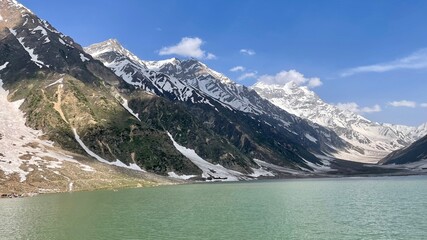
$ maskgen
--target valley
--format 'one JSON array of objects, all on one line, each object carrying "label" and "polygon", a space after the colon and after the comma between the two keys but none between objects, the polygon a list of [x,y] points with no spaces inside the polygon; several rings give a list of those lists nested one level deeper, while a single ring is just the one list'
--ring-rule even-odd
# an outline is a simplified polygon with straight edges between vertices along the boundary
[{"label": "valley", "polygon": [[197,182],[234,181],[287,178],[325,178],[329,177],[418,175],[427,173],[426,124],[416,127],[374,122],[359,114],[323,101],[314,91],[293,81],[282,84],[258,82],[249,88],[212,69],[200,59],[191,58],[185,59],[172,58],[158,61],[144,60],[124,47],[118,40],[113,39],[83,47],[15,0],[0,0],[0,194],[4,196],[25,196],[44,193],[80,191],[166,185]]}]

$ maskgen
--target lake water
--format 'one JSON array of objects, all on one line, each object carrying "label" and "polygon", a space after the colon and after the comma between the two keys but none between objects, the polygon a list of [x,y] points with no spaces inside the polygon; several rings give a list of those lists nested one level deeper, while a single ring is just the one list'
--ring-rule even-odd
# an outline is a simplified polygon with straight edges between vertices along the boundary
[{"label": "lake water", "polygon": [[355,178],[288,180],[211,184],[198,184],[115,191],[102,191],[47,195],[22,199],[0,199],[0,239],[199,239],[340,239],[427,239],[427,176],[409,177]]}]

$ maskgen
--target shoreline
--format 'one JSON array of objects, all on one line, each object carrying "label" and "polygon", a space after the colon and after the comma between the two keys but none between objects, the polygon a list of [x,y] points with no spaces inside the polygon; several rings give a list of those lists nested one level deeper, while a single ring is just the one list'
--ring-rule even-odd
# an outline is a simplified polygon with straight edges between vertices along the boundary
[{"label": "shoreline", "polygon": [[[363,173],[361,174],[320,174],[293,176],[288,176],[264,177],[260,177],[256,179],[233,181],[196,181],[167,178],[163,176],[158,176],[161,178],[165,178],[170,181],[160,182],[153,182],[142,184],[137,182],[127,185],[108,186],[102,187],[97,187],[89,189],[82,189],[70,191],[65,190],[38,192],[20,192],[0,193],[0,199],[9,199],[33,197],[48,194],[58,194],[80,192],[87,192],[107,190],[108,191],[118,191],[126,189],[149,188],[168,186],[173,186],[191,184],[213,184],[236,183],[242,183],[262,181],[289,180],[293,180],[338,179],[363,178],[399,177],[422,176],[426,176],[427,172],[421,172],[405,171],[403,172],[376,174]],[[144,181],[144,179],[139,179],[140,181]]]}]

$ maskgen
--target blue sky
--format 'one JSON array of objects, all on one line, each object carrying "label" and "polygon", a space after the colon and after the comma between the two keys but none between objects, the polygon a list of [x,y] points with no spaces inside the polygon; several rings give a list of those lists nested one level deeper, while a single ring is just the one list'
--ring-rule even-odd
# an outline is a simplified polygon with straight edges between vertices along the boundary
[{"label": "blue sky", "polygon": [[[319,78],[323,85],[313,88],[325,101],[358,111],[369,119],[380,122],[413,125],[418,125],[427,121],[427,1],[362,0],[352,1],[339,0],[317,1],[263,1],[217,0],[207,1],[185,0],[77,0],[69,1],[47,0],[40,1],[20,0],[24,5],[84,46],[111,38],[116,38],[127,48],[144,60],[158,60],[172,57],[187,58],[191,56],[200,58],[212,68],[225,74],[237,82],[249,86],[253,84],[261,77],[286,81],[280,76],[293,69],[304,75],[308,83],[310,79]],[[233,71],[229,70],[238,66],[244,67],[245,71]]]}]

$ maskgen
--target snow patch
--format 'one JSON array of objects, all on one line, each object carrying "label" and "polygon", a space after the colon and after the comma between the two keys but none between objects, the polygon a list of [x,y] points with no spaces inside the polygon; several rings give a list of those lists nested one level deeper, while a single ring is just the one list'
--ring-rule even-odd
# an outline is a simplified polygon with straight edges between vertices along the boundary
[{"label": "snow patch", "polygon": [[122,97],[121,96],[122,100],[122,103],[121,103],[124,108],[132,115],[140,121],[141,121],[139,117],[139,114],[134,112],[128,105],[128,100]]},{"label": "snow patch", "polygon": [[74,183],[70,181],[68,185],[68,190],[69,192],[73,191],[73,189]]},{"label": "snow patch", "polygon": [[261,167],[262,167],[274,170],[275,171],[292,175],[305,175],[307,174],[303,172],[298,170],[293,169],[280,166],[263,161],[258,159],[254,159],[255,162]]},{"label": "snow patch", "polygon": [[[24,43],[24,37],[19,37],[17,39],[21,45],[27,52],[30,56],[32,61],[40,68],[41,68],[44,66],[45,66],[49,67],[43,62],[38,59],[38,55],[34,53],[34,50],[36,50],[29,47],[26,47]],[[15,30],[11,29],[9,29],[12,34],[16,37],[17,36],[17,32]]]},{"label": "snow patch", "polygon": [[307,133],[306,132],[305,136],[307,139],[314,143],[317,143],[318,140],[309,134]]},{"label": "snow patch", "polygon": [[62,44],[67,46],[67,44],[60,38],[58,38],[59,42]]},{"label": "snow patch", "polygon": [[261,167],[262,168],[257,169],[255,168],[251,168],[253,171],[253,173],[249,175],[249,176],[257,178],[258,177],[264,176],[267,177],[274,177],[275,175],[271,172],[266,170]]},{"label": "snow patch", "polygon": [[304,159],[304,161],[308,166],[312,168],[314,172],[326,172],[335,171],[335,169],[333,169],[328,165],[330,165],[329,161],[324,160],[322,161],[323,165],[321,165],[315,164]]},{"label": "snow patch", "polygon": [[42,28],[44,27],[38,26],[32,30],[33,35],[36,31],[40,31],[43,36],[47,36],[47,33],[46,29]]},{"label": "snow patch", "polygon": [[179,175],[174,172],[168,172],[168,176],[173,178],[187,180],[197,176],[198,175]]},{"label": "snow patch", "polygon": [[82,62],[85,62],[91,60],[85,56],[83,55],[85,54],[80,53],[80,57]]},{"label": "snow patch", "polygon": [[187,148],[180,145],[174,140],[171,134],[167,132],[168,135],[172,141],[176,149],[191,161],[198,167],[203,171],[202,177],[207,179],[211,179],[211,181],[237,181],[241,179],[244,179],[244,175],[242,173],[232,170],[228,169],[224,167],[219,164],[215,165],[206,161],[202,158],[192,149]]},{"label": "snow patch", "polygon": [[145,172],[145,171],[135,164],[132,164],[129,166],[117,159],[115,162],[111,162],[104,159],[89,149],[83,142],[77,132],[75,128],[72,129],[76,140],[86,153],[100,162],[111,165],[129,169]]},{"label": "snow patch", "polygon": [[4,63],[4,64],[0,66],[0,71],[6,68],[9,63],[10,62],[8,62]]},{"label": "snow patch", "polygon": [[[76,164],[84,171],[94,171],[91,167],[80,163],[71,157],[53,149],[52,143],[48,141],[43,141],[38,138],[44,134],[40,131],[34,130],[26,126],[26,120],[23,113],[19,109],[24,100],[13,102],[8,102],[8,92],[2,88],[3,83],[0,78],[0,165],[0,169],[7,176],[14,174],[18,174],[21,182],[25,181],[27,175],[34,169],[34,165],[38,169],[46,168],[47,169],[61,169],[63,161],[65,161]],[[27,170],[23,170],[26,166]]]},{"label": "snow patch", "polygon": [[52,83],[45,87],[46,88],[48,88],[57,84],[62,84],[63,82],[63,78],[61,78],[56,81]]}]

